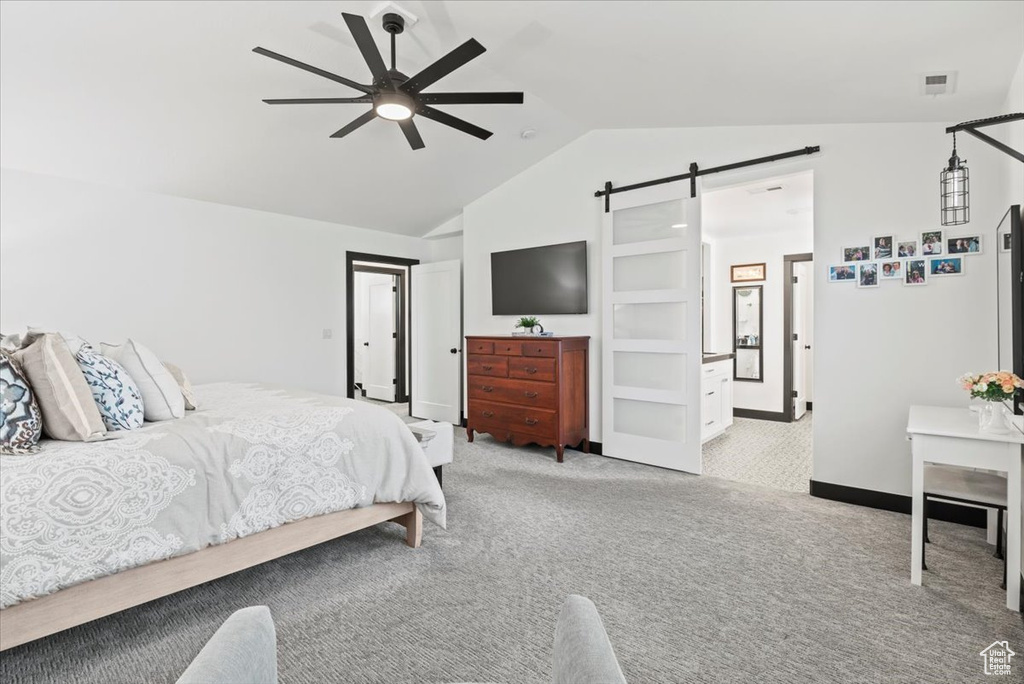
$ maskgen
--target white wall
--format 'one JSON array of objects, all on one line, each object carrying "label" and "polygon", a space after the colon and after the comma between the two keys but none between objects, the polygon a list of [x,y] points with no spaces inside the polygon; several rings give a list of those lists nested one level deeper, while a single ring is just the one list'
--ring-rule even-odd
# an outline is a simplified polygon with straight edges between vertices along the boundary
[{"label": "white wall", "polygon": [[[591,435],[600,441],[600,231],[602,203],[592,195],[608,179],[620,185],[683,172],[691,160],[708,167],[819,144],[823,152],[814,156],[705,178],[705,188],[807,170],[814,170],[815,322],[815,377],[814,476],[817,480],[904,494],[910,492],[910,459],[904,432],[909,404],[918,403],[963,406],[967,401],[953,379],[963,371],[988,366],[995,356],[993,252],[971,258],[967,275],[916,288],[893,285],[868,290],[825,282],[828,264],[838,262],[842,245],[885,233],[908,234],[939,227],[938,174],[949,152],[943,123],[924,123],[621,130],[592,131],[463,209],[466,334],[503,334],[511,331],[511,318],[490,316],[490,252],[574,240],[589,240],[590,312],[587,316],[544,316],[545,327],[558,333],[591,335]],[[970,155],[972,182],[972,225],[993,226],[1004,200],[1002,188],[1006,168],[997,151],[977,148]]]},{"label": "white wall", "polygon": [[[272,382],[340,395],[345,394],[345,251],[349,250],[429,260],[430,246],[422,239],[162,195],[118,189],[7,169],[0,170],[0,327],[5,333],[29,325],[70,330],[95,343],[135,337],[165,359],[181,366],[195,382],[237,380]],[[332,339],[321,339],[324,328],[332,329]]]},{"label": "white wall", "polygon": [[[812,252],[813,236],[809,227],[778,233],[711,240],[712,276],[712,320],[713,330],[711,351],[732,352],[732,310],[734,285],[731,281],[730,265],[766,262],[766,280],[750,285],[762,285],[763,315],[762,345],[763,349],[762,382],[736,381],[733,386],[735,408],[780,412],[784,411],[783,392],[784,375],[783,316],[784,284],[783,271],[784,255]],[[701,220],[714,220],[704,212]]]}]

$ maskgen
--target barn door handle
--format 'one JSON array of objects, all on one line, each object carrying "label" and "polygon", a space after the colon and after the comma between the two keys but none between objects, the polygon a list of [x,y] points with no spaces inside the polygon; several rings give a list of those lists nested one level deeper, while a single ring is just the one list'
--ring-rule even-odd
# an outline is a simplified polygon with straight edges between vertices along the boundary
[{"label": "barn door handle", "polygon": [[535,398],[539,395],[538,394],[537,392],[530,391],[526,391],[524,395],[528,398]]},{"label": "barn door handle", "polygon": [[483,411],[482,414],[485,417],[493,417],[494,415],[495,414],[491,411]]},{"label": "barn door handle", "polygon": [[527,417],[525,420],[526,424],[531,425],[531,426],[537,424],[538,420],[538,419]]},{"label": "barn door handle", "polygon": [[486,392],[488,393],[493,392],[493,386],[481,386],[482,391]]}]

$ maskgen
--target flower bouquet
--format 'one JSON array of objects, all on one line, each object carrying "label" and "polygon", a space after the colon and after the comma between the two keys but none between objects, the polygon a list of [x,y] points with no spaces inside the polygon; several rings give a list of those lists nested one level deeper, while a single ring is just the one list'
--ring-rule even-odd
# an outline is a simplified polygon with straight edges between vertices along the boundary
[{"label": "flower bouquet", "polygon": [[1009,371],[1000,371],[978,374],[968,373],[957,379],[963,389],[969,392],[971,397],[986,402],[979,413],[979,427],[981,431],[993,433],[1008,433],[1011,429],[1007,412],[1002,402],[1010,400],[1019,389],[1024,388],[1024,380]]}]

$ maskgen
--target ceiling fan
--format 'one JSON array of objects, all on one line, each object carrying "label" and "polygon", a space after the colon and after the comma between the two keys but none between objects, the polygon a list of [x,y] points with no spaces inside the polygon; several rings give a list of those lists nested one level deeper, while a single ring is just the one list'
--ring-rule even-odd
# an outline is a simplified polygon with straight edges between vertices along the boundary
[{"label": "ceiling fan", "polygon": [[372,108],[330,136],[340,139],[377,117],[397,122],[411,147],[416,150],[425,146],[413,119],[416,114],[484,140],[492,136],[491,132],[431,106],[466,104],[523,104],[523,92],[445,93],[424,93],[423,90],[485,52],[485,48],[474,39],[470,39],[412,77],[407,76],[396,69],[396,36],[404,31],[405,21],[401,15],[387,12],[382,18],[384,30],[391,35],[391,67],[387,68],[363,17],[343,12],[344,19],[373,77],[373,84],[365,85],[260,47],[254,48],[254,52],[342,84],[361,92],[362,96],[345,98],[312,98],[264,99],[267,104],[318,104],[363,103],[372,104]]}]

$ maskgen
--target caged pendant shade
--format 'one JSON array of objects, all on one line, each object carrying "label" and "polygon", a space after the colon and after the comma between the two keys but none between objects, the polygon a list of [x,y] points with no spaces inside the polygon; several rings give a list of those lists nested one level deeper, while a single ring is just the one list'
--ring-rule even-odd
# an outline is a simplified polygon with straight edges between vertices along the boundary
[{"label": "caged pendant shade", "polygon": [[948,226],[965,224],[969,222],[969,171],[965,164],[966,160],[962,163],[956,152],[956,142],[954,133],[953,150],[947,167],[943,169],[940,175],[941,225]]}]

